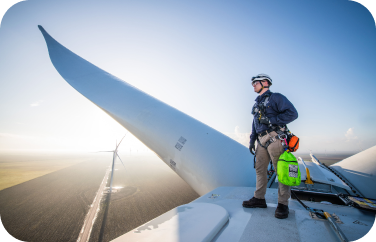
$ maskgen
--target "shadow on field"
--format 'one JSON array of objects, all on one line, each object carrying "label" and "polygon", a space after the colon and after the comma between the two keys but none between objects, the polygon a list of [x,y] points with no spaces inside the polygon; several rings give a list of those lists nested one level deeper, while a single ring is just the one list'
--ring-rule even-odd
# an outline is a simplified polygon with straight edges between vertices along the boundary
[{"label": "shadow on field", "polygon": [[109,196],[103,197],[98,214],[93,226],[89,242],[108,242],[140,226],[180,205],[187,204],[200,196],[167,165],[156,156],[125,156],[121,156],[126,169],[121,168],[121,164],[114,164],[120,169],[115,169],[113,180],[113,187],[122,187]]},{"label": "shadow on field", "polygon": [[106,194],[106,197],[104,205],[105,206],[105,210],[101,227],[99,235],[99,240],[97,241],[102,242],[103,242],[104,234],[104,232],[106,224],[108,213],[109,208],[110,204],[111,197],[111,193],[107,193],[109,194]]}]

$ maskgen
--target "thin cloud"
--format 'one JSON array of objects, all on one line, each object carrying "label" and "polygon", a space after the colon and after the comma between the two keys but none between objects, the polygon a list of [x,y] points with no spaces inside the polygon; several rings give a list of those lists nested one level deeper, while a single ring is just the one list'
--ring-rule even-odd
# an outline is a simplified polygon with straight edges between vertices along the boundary
[{"label": "thin cloud", "polygon": [[15,139],[35,139],[35,137],[31,136],[23,135],[8,133],[0,133],[0,138]]},{"label": "thin cloud", "polygon": [[229,132],[224,133],[224,134],[241,144],[247,147],[249,146],[250,137],[250,133],[252,132],[245,133],[241,133],[239,130],[239,126],[236,126],[234,132],[232,133],[227,133]]},{"label": "thin cloud", "polygon": [[349,128],[346,133],[345,136],[347,141],[350,142],[348,141],[359,139],[357,138],[359,137],[355,136],[353,128]]},{"label": "thin cloud", "polygon": [[29,105],[32,107],[36,107],[40,105],[43,101],[44,100],[39,100],[33,103]]}]

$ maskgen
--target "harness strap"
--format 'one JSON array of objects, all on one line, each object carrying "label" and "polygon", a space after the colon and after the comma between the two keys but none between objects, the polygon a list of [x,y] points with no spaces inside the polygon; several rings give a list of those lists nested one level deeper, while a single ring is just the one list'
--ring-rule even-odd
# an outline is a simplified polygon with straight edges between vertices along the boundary
[{"label": "harness strap", "polygon": [[[285,134],[287,131],[288,130],[286,125],[281,126],[277,125],[279,126],[273,126],[267,130],[262,132],[259,134],[257,135],[259,136],[263,136],[269,133],[274,131],[278,134]],[[285,128],[285,131],[280,130],[283,128]]]},{"label": "harness strap", "polygon": [[[266,145],[262,145],[261,142],[260,142],[258,137],[257,136],[257,141],[260,146],[266,149],[267,149],[268,146],[272,143],[277,140],[277,137],[279,141],[278,135],[276,136],[271,138],[264,144]],[[270,141],[273,139],[274,139],[274,141]]]}]

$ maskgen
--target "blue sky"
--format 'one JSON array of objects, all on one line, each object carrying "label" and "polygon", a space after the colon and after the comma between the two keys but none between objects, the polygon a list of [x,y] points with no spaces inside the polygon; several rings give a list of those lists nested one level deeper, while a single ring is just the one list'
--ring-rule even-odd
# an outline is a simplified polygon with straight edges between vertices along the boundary
[{"label": "blue sky", "polygon": [[[72,88],[63,80],[51,64],[43,37],[37,27],[38,23],[64,46],[96,65],[157,98],[247,145],[252,122],[251,108],[257,95],[253,91],[250,80],[252,76],[261,73],[268,73],[273,79],[272,91],[282,93],[294,104],[299,113],[299,118],[288,127],[301,138],[301,152],[328,152],[359,151],[376,145],[376,110],[375,82],[376,72],[376,32],[374,19],[369,11],[358,3],[345,0],[275,1],[96,1],[63,1],[29,0],[15,5],[7,11],[2,20],[0,31],[0,146],[2,150],[41,149],[49,150],[72,149],[88,150],[113,148],[115,139],[120,139],[127,131]],[[134,138],[129,136],[126,145],[135,149],[146,149]]]}]

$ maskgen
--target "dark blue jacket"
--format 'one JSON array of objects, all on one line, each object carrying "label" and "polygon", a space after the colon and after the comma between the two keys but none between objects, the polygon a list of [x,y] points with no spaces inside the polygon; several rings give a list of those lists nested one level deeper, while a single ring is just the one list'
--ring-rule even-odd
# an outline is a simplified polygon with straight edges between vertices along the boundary
[{"label": "dark blue jacket", "polygon": [[[273,93],[269,90],[259,96],[255,99],[256,103],[264,102],[266,96],[270,95],[266,107],[265,115],[269,118],[271,124],[280,126],[285,125],[297,119],[298,115],[297,111],[291,102],[283,95],[279,93]],[[252,130],[250,137],[251,143],[256,141],[257,135],[269,129],[268,125],[260,123],[258,119],[259,115],[255,114],[253,119]]]}]

